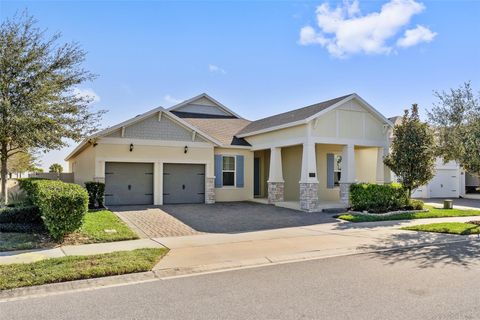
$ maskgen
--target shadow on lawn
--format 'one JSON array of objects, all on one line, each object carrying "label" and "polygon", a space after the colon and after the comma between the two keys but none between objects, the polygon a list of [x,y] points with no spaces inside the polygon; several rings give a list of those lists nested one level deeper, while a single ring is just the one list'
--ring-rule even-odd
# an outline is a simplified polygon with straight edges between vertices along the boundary
[{"label": "shadow on lawn", "polygon": [[480,239],[476,237],[470,237],[432,233],[424,233],[411,232],[407,233],[395,234],[387,238],[380,240],[377,244],[360,247],[359,249],[369,251],[376,251],[368,255],[374,258],[380,258],[387,264],[391,265],[403,262],[412,262],[416,264],[417,268],[427,268],[440,267],[450,265],[468,268],[479,265]]}]

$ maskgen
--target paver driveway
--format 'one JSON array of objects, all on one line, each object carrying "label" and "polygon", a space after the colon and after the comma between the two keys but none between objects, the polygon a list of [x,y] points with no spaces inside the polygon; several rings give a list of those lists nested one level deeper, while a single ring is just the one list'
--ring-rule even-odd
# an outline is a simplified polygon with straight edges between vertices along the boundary
[{"label": "paver driveway", "polygon": [[267,205],[250,202],[229,202],[227,203],[217,203],[208,205],[202,204],[186,204],[155,206],[130,206],[114,207],[110,208],[115,212],[141,236],[148,237],[162,237],[192,235],[202,233],[238,233],[292,227],[305,226],[323,223],[334,222],[333,214],[323,213],[309,213]]},{"label": "paver driveway", "polygon": [[109,208],[118,215],[133,230],[142,238],[169,237],[192,235],[200,233],[165,212],[158,207],[150,206],[117,206]]}]

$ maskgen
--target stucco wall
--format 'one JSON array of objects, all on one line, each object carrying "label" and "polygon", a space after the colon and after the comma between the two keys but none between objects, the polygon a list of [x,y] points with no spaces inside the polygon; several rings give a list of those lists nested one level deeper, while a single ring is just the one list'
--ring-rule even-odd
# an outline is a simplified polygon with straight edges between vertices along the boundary
[{"label": "stucco wall", "polygon": [[377,148],[355,148],[355,166],[356,180],[359,182],[363,182],[376,183],[376,177],[377,171],[376,173],[377,159]]},{"label": "stucco wall", "polygon": [[224,155],[244,155],[244,188],[239,188],[232,186],[217,188],[215,188],[216,202],[240,201],[244,201],[253,199],[253,162],[254,154],[252,151],[243,149],[235,149],[215,148],[214,153]]},{"label": "stucco wall", "polygon": [[284,197],[285,201],[299,201],[299,191],[300,193],[299,182],[301,177],[302,157],[302,151],[303,149],[301,145],[283,148],[282,149],[282,167],[283,177],[285,181],[284,188]]},{"label": "stucco wall", "polygon": [[95,156],[96,148],[89,145],[80,153],[76,157],[69,159],[69,171],[74,173],[74,182],[83,186],[86,181],[93,181],[95,177]]}]

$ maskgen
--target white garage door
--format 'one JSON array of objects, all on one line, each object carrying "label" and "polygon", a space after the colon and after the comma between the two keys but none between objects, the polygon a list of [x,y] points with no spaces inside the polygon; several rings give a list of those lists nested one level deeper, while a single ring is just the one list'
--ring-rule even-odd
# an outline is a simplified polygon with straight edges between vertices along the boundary
[{"label": "white garage door", "polygon": [[435,177],[431,180],[429,184],[430,192],[430,197],[434,198],[459,197],[459,179],[457,170],[441,169],[437,171]]}]

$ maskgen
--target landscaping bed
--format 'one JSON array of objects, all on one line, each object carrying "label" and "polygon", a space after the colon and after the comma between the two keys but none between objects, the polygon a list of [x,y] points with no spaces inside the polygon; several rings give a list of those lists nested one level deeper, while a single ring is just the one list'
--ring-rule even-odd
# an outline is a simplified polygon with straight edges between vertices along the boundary
[{"label": "landscaping bed", "polygon": [[0,265],[0,290],[68,281],[94,278],[147,271],[151,270],[168,251],[168,249],[160,248],[152,249],[139,249],[131,251],[124,251],[87,256],[70,256],[58,258],[54,258],[26,264],[20,264]]},{"label": "landscaping bed", "polygon": [[442,209],[429,206],[424,207],[429,211],[425,212],[406,212],[395,214],[386,215],[378,214],[358,214],[346,213],[338,216],[338,218],[344,220],[352,222],[370,222],[377,221],[400,220],[420,219],[433,218],[453,217],[476,216],[480,216],[480,210],[471,210],[449,209]]},{"label": "landscaping bed", "polygon": [[410,226],[401,228],[404,230],[417,231],[427,232],[444,233],[462,235],[480,234],[480,226],[478,221],[473,221],[469,222],[453,222],[435,223],[422,225]]}]

